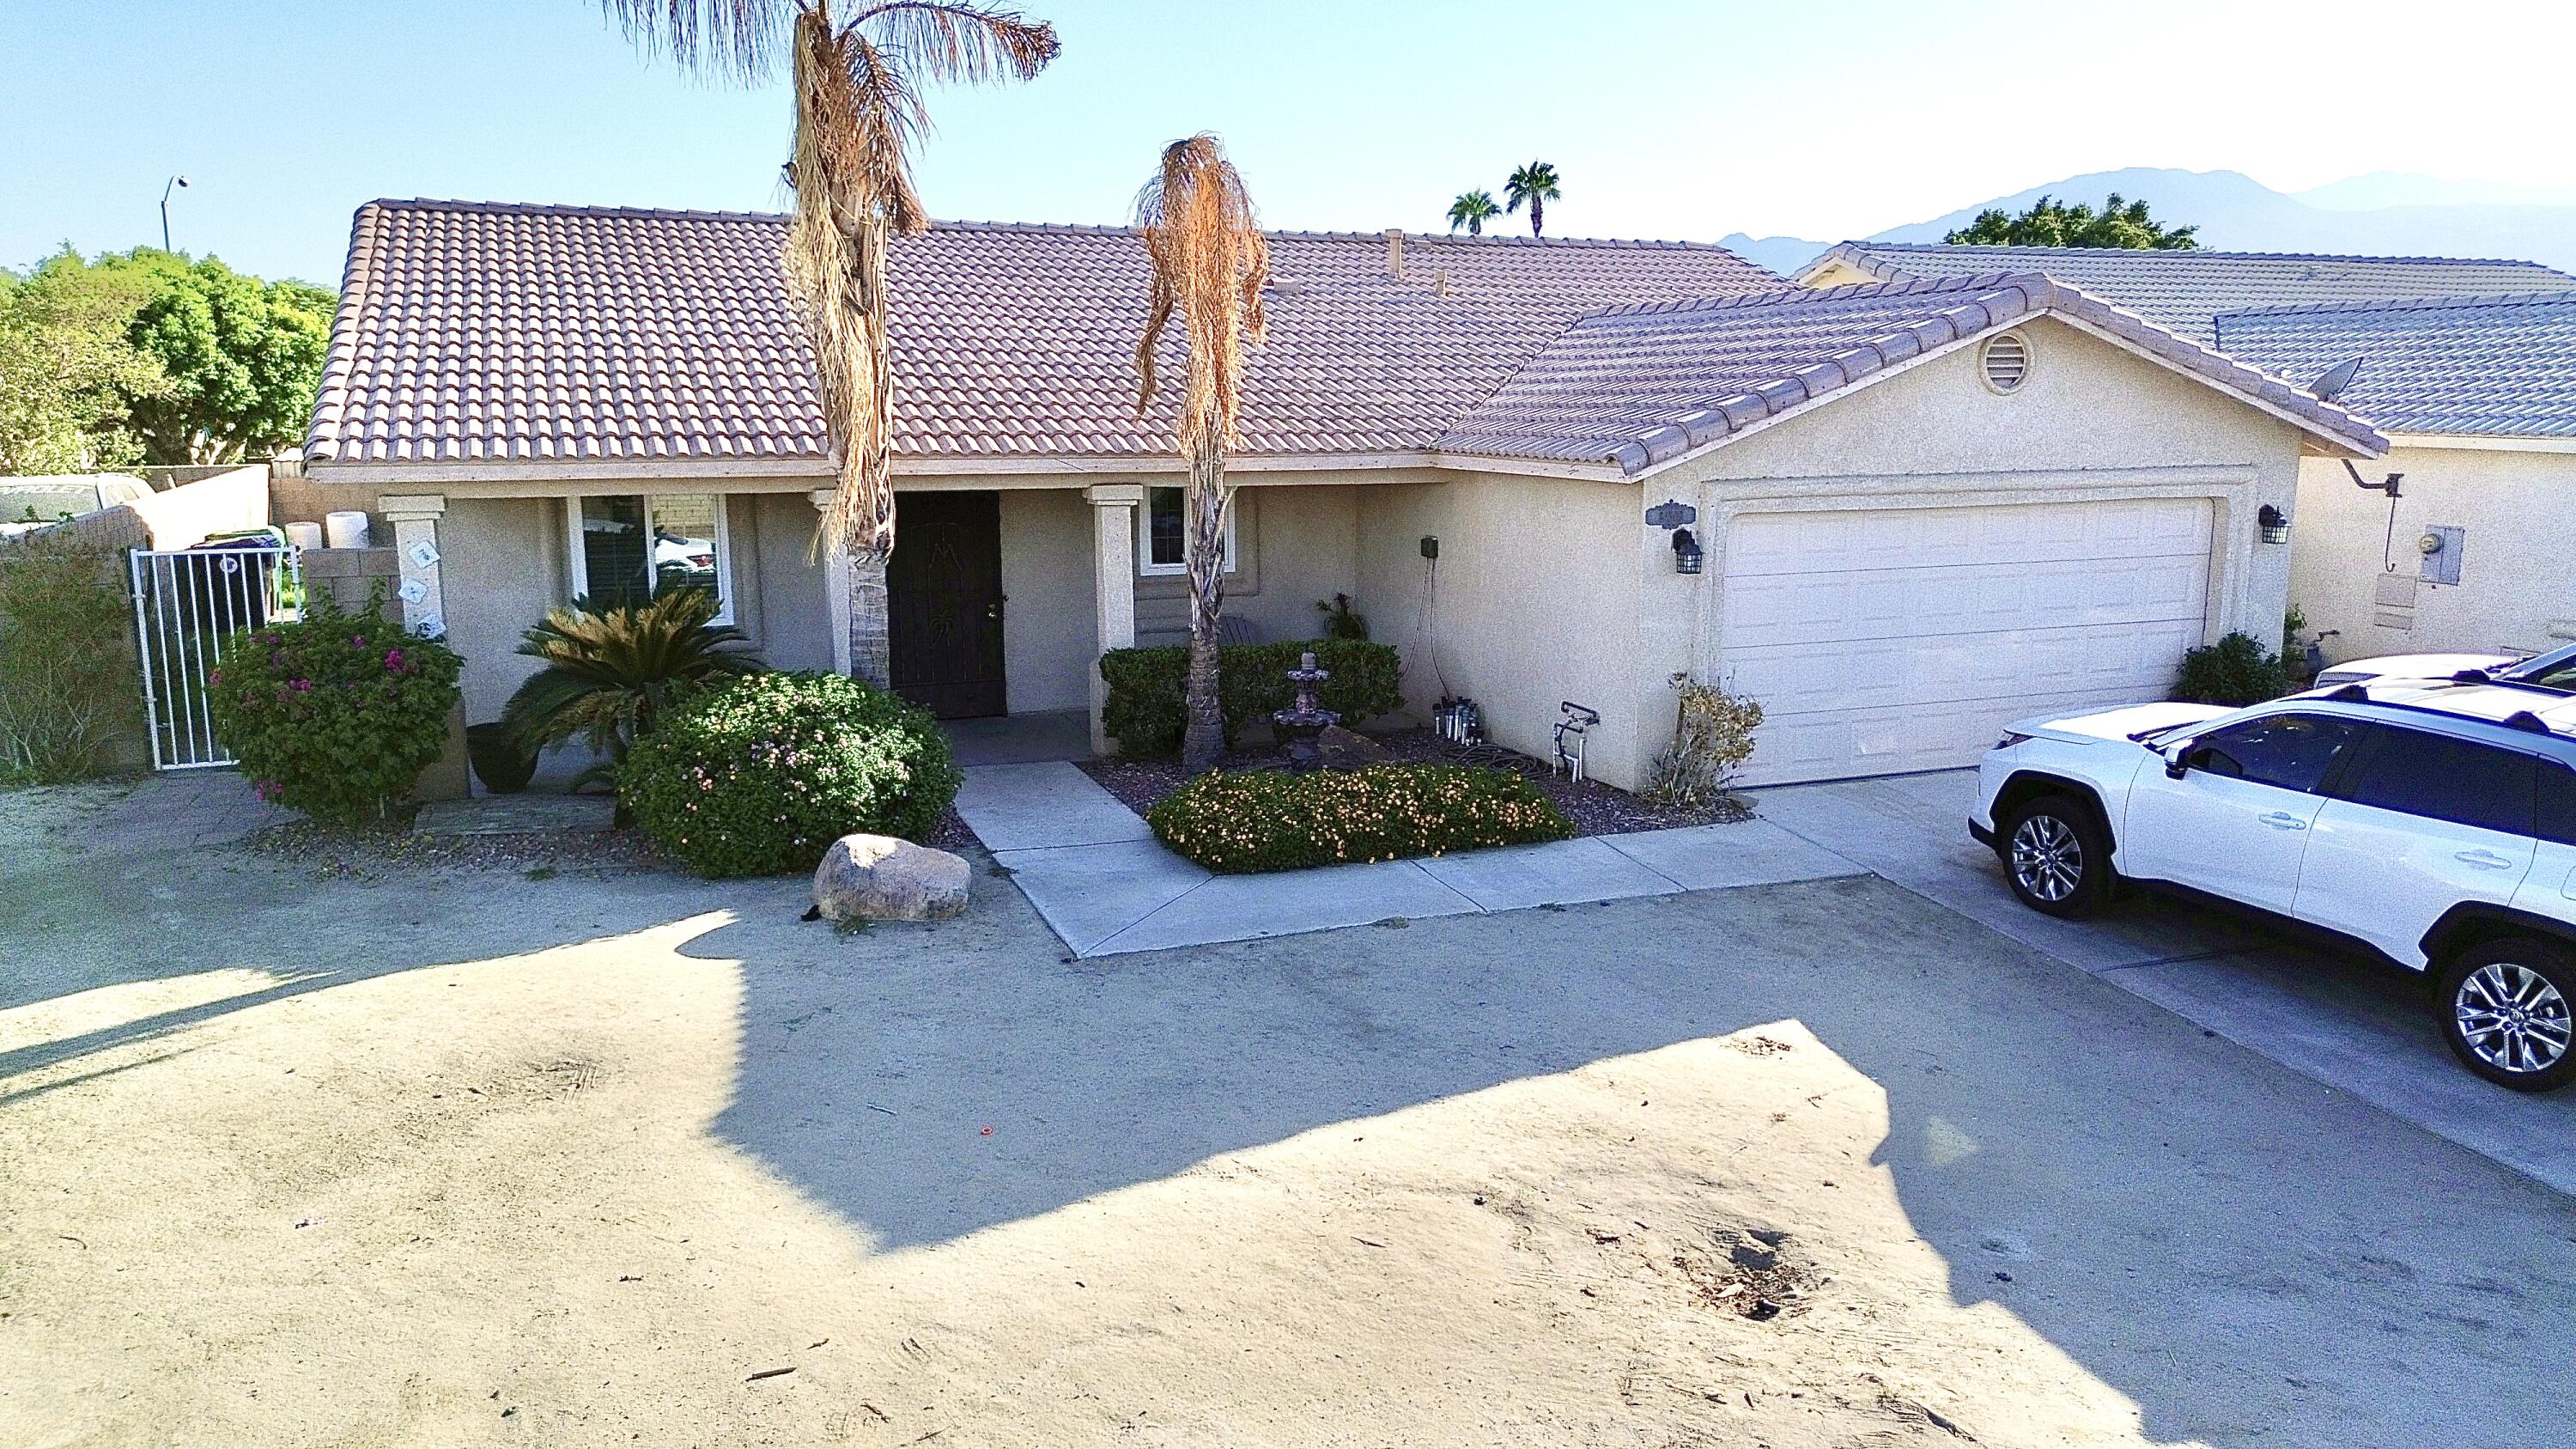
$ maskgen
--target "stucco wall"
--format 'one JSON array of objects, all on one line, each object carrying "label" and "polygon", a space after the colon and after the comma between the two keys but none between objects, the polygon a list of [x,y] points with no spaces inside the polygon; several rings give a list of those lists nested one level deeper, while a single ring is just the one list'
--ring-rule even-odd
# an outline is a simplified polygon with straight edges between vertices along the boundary
[{"label": "stucco wall", "polygon": [[448,642],[464,659],[461,682],[468,722],[497,720],[511,693],[538,665],[514,651],[525,631],[565,598],[562,564],[562,505],[558,499],[452,499],[437,526]]},{"label": "stucco wall", "polygon": [[[2357,465],[2372,483],[2395,471],[2405,474],[2394,508],[2384,494],[2356,488],[2341,463],[2318,458],[2304,463],[2294,512],[2290,595],[2316,631],[2339,631],[2324,646],[2332,661],[2385,653],[2549,649],[2576,637],[2576,453],[2401,446],[2383,460]],[[2419,580],[2424,562],[2416,541],[2434,524],[2465,528],[2458,586],[2414,585],[2411,610],[2386,617],[2409,619],[2411,628],[2387,627],[2376,601],[2384,574]]]},{"label": "stucco wall", "polygon": [[[1562,700],[1601,709],[1604,722],[1591,736],[1589,760],[1595,776],[1629,787],[1640,777],[1642,743],[1657,728],[1670,736],[1669,690],[1659,713],[1641,714],[1637,689],[1641,600],[1640,489],[1633,484],[1486,474],[1447,484],[1369,489],[1360,500],[1361,603],[1375,638],[1403,652],[1408,709],[1423,716],[1444,691],[1478,701],[1495,741],[1531,754],[1547,754]],[[1440,554],[1426,590],[1420,538],[1437,536]]]},{"label": "stucco wall", "polygon": [[[1359,588],[1356,553],[1360,511],[1358,498],[1379,486],[1301,486],[1254,483],[1236,490],[1236,544],[1241,563],[1228,577],[1225,612],[1249,623],[1261,641],[1309,638],[1320,632],[1321,616],[1314,606],[1337,592],[1355,594]],[[1184,643],[1188,626],[1186,583],[1180,576],[1139,576],[1137,580],[1137,629],[1140,644]]]},{"label": "stucco wall", "polygon": [[729,495],[726,509],[738,584],[737,616],[773,668],[830,670],[835,657],[820,565],[807,559],[817,525],[817,511],[802,494]]},{"label": "stucco wall", "polygon": [[1002,584],[1006,598],[1004,642],[1007,702],[1011,713],[1028,713],[1089,708],[1089,675],[1097,656],[1098,624],[1092,577],[1093,509],[1079,490],[1003,491],[999,496]]}]

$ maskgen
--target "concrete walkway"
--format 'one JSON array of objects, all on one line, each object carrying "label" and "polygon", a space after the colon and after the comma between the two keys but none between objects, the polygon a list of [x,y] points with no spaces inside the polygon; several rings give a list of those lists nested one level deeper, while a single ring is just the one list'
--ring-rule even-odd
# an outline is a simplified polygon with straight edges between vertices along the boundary
[{"label": "concrete walkway", "polygon": [[2496,1087],[2459,1068],[2442,1041],[2421,978],[2390,965],[2311,950],[2243,918],[2153,895],[2133,893],[2098,918],[2068,922],[2029,911],[2014,898],[1994,854],[1967,837],[1965,823],[1977,790],[1974,770],[1763,789],[1756,807],[1774,825],[2033,948],[2095,975],[2217,1034],[2560,1190],[2576,1195],[2576,1089],[2534,1097]]},{"label": "concrete walkway", "polygon": [[1864,867],[1763,821],[1577,839],[1430,858],[1252,875],[1218,876],[1162,848],[1141,818],[1074,766],[1058,762],[969,768],[956,809],[1076,956],[1090,957],[1253,939],[1386,921],[1514,910],[1865,873]]}]

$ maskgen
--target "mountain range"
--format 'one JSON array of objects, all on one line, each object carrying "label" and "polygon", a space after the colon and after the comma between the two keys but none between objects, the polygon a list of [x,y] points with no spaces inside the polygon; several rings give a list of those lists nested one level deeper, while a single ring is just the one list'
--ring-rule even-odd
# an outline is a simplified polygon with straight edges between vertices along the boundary
[{"label": "mountain range", "polygon": [[[1933,243],[1989,207],[2017,213],[2044,195],[2098,206],[2109,192],[2147,201],[2158,221],[2195,225],[2200,246],[2217,250],[2517,258],[2576,272],[2576,187],[2529,187],[2498,183],[2454,182],[2398,172],[2375,172],[2295,193],[2278,192],[2238,172],[2132,168],[2076,176],[1974,204],[1936,218],[1888,228],[1866,240]],[[1834,242],[1738,233],[1722,238],[1722,244],[1765,267],[1790,275]]]}]

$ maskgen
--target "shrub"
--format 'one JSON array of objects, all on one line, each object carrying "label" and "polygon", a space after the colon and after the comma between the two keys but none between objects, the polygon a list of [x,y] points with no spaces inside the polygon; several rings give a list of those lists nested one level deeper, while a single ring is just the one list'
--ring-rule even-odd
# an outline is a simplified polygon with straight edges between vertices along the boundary
[{"label": "shrub", "polygon": [[459,657],[442,642],[412,637],[384,616],[380,590],[361,613],[344,612],[325,596],[316,598],[301,621],[269,624],[229,636],[221,666],[209,673],[208,690],[217,739],[236,755],[262,795],[324,821],[353,825],[387,817],[408,801],[418,776],[444,749],[448,716],[458,700]]},{"label": "shrub", "polygon": [[119,555],[113,550],[38,531],[0,548],[0,783],[61,783],[114,772],[142,737],[140,670],[130,641],[135,617],[123,589]]},{"label": "shrub", "polygon": [[1569,837],[1574,828],[1529,779],[1511,772],[1460,765],[1377,765],[1350,772],[1262,770],[1205,774],[1149,809],[1147,818],[1158,839],[1178,853],[1220,874],[1274,871],[1349,862],[1383,860]]},{"label": "shrub", "polygon": [[2266,652],[2259,641],[2241,632],[2232,632],[2214,644],[2191,649],[2185,656],[2175,692],[2180,700],[2241,707],[2263,702],[2290,692],[2293,682],[2280,656]]},{"label": "shrub", "polygon": [[1347,594],[1335,593],[1329,601],[1317,601],[1316,608],[1324,619],[1324,637],[1337,640],[1368,640],[1369,634],[1366,618],[1353,611],[1351,600]]},{"label": "shrub", "polygon": [[839,836],[863,832],[917,839],[939,824],[962,782],[948,742],[929,712],[836,673],[782,672],[743,677],[685,700],[631,747],[616,772],[622,802],[640,829],[708,878],[810,871]]},{"label": "shrub", "polygon": [[1755,750],[1755,732],[1765,716],[1760,702],[1684,679],[1679,686],[1681,698],[1674,744],[1657,759],[1644,796],[1658,803],[1691,810],[1704,810],[1730,794],[1736,776]]},{"label": "shrub", "polygon": [[[1391,646],[1359,640],[1324,639],[1220,648],[1220,698],[1229,746],[1246,726],[1294,703],[1294,687],[1285,675],[1310,650],[1330,676],[1320,687],[1320,707],[1338,711],[1349,726],[1402,708],[1398,655]],[[1104,730],[1119,741],[1120,754],[1131,757],[1167,756],[1179,750],[1185,728],[1186,645],[1169,645],[1106,651],[1098,667],[1109,688],[1103,711]]]},{"label": "shrub", "polygon": [[605,775],[660,715],[708,685],[766,668],[738,628],[712,622],[721,605],[714,594],[702,588],[677,588],[632,606],[593,611],[585,598],[553,610],[527,631],[516,652],[544,661],[547,666],[523,682],[505,706],[502,723],[529,754],[578,737],[609,759],[583,776]]}]

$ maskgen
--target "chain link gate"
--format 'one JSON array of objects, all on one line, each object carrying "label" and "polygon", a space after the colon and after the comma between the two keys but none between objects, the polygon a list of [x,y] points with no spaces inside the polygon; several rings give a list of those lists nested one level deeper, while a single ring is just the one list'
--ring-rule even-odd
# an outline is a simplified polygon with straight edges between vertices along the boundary
[{"label": "chain link gate", "polygon": [[154,767],[163,771],[229,766],[238,761],[216,741],[208,690],[209,675],[222,661],[229,634],[300,616],[303,594],[297,552],[291,545],[247,541],[182,551],[135,550],[129,559],[144,694]]}]

